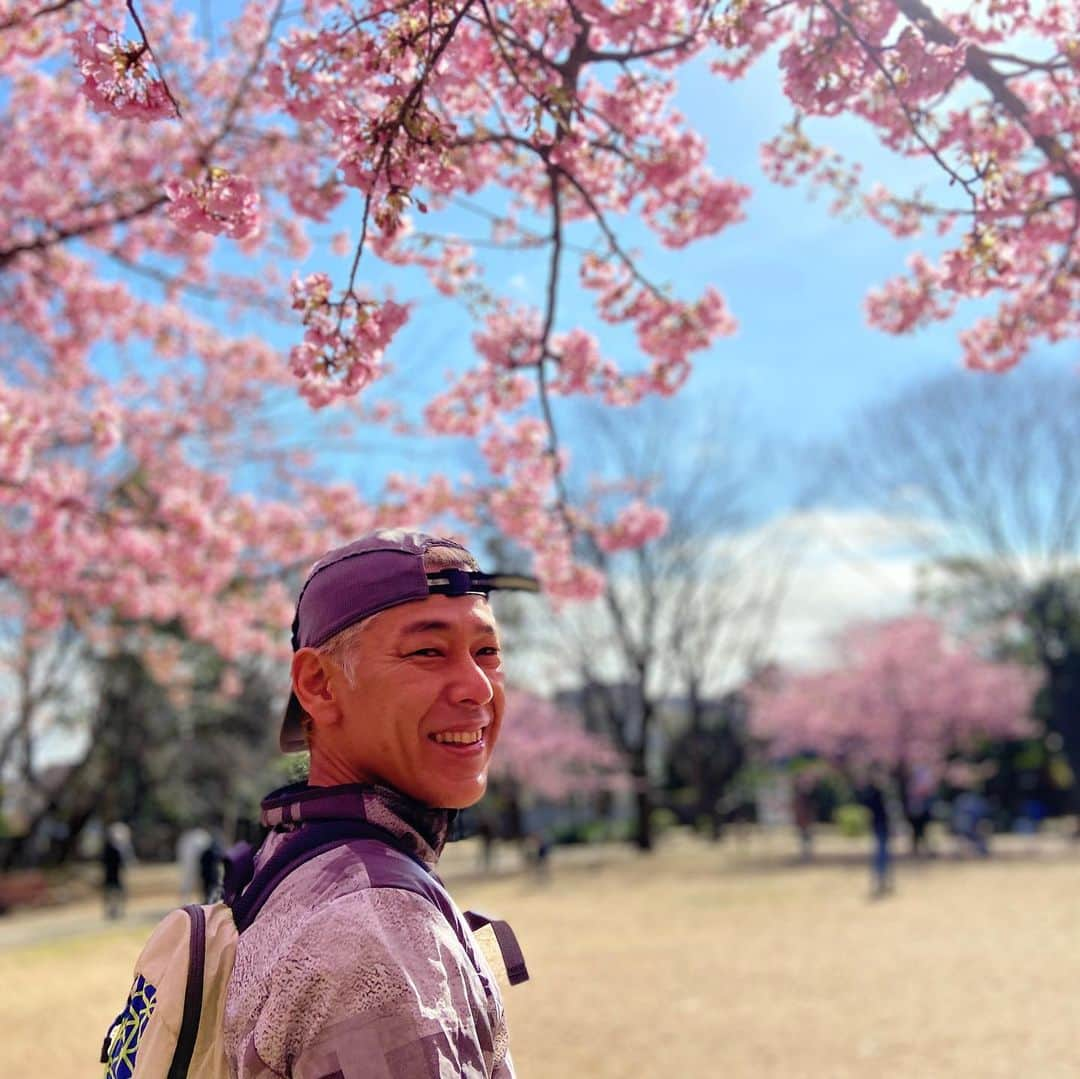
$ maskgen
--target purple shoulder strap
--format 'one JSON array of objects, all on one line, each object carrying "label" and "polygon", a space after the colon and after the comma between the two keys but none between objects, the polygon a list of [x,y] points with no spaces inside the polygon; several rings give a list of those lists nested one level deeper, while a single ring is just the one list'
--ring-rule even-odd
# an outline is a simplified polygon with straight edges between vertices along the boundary
[{"label": "purple shoulder strap", "polygon": [[[226,900],[231,906],[238,931],[242,932],[250,925],[278,885],[295,869],[318,855],[348,842],[363,860],[372,887],[408,890],[423,897],[439,910],[454,931],[478,974],[481,969],[470,930],[490,923],[504,959],[511,986],[526,981],[529,976],[521,949],[508,923],[469,911],[462,918],[439,879],[387,829],[359,819],[312,821],[299,829],[244,887],[243,872]],[[242,856],[235,860],[249,872],[254,860]]]},{"label": "purple shoulder strap", "polygon": [[206,950],[206,922],[203,907],[196,905],[187,905],[184,909],[190,920],[189,949],[189,961],[181,1025],[167,1079],[186,1079],[193,1054],[201,1017]]},{"label": "purple shoulder strap", "polygon": [[398,838],[384,828],[359,819],[312,821],[300,828],[282,844],[279,850],[247,881],[243,877],[253,872],[254,862],[250,854],[230,852],[230,859],[241,866],[240,879],[229,881],[225,899],[232,909],[237,929],[241,933],[248,928],[273,892],[289,874],[316,856],[351,840],[370,839],[403,853],[420,874],[429,875],[421,862],[403,848]]}]

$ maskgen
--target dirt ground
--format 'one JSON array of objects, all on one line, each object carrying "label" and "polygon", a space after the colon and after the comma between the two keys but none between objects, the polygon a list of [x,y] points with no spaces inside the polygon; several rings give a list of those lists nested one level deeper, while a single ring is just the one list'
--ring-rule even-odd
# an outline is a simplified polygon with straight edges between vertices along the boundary
[{"label": "dirt ground", "polygon": [[[447,877],[461,905],[500,913],[512,921],[528,957],[533,981],[512,991],[507,1001],[517,1073],[523,1078],[776,1079],[1059,1077],[1080,1075],[1080,857],[1062,842],[1002,843],[989,862],[942,857],[921,865],[900,864],[895,895],[870,902],[860,850],[836,840],[826,844],[817,865],[795,863],[787,836],[712,847],[682,837],[668,840],[654,856],[642,859],[622,850],[557,851],[548,880],[517,874],[482,881],[469,874],[471,853],[461,852]],[[125,998],[133,958],[163,900],[145,894],[122,927],[105,928],[95,909],[10,917],[0,924],[0,1075],[63,1078],[101,1075],[95,1062],[105,1028]]]}]

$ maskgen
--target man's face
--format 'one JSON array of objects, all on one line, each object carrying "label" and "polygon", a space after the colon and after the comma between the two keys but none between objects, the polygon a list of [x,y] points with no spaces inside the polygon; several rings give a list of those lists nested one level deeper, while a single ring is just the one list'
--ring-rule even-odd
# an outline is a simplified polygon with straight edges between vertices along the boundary
[{"label": "man's face", "polygon": [[380,780],[432,807],[463,808],[478,801],[486,789],[489,760],[499,733],[504,707],[504,676],[496,622],[485,598],[478,596],[435,596],[391,608],[375,616],[359,640],[353,686],[335,664],[331,669],[331,686],[343,718],[333,747],[358,780]]}]

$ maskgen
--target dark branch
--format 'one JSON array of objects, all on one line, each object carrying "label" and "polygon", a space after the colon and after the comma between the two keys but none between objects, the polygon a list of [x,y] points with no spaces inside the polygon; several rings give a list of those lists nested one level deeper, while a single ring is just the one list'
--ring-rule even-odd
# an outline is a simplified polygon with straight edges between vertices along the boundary
[{"label": "dark branch", "polygon": [[[1005,77],[993,65],[991,56],[978,46],[967,45],[965,66],[970,75],[989,90],[993,98],[1024,130],[1067,184],[1074,198],[1080,199],[1080,174],[1069,167],[1067,151],[1053,135],[1035,133],[1032,129],[1029,109],[1009,86]],[[961,43],[957,35],[947,26],[920,0],[895,0],[897,7],[920,31],[928,41],[953,47]]]},{"label": "dark branch", "polygon": [[150,55],[156,67],[164,89],[172,104],[178,118],[182,118],[183,114],[177,101],[167,81],[164,71],[155,51],[150,44],[149,40],[133,0],[127,0],[126,6],[134,21],[146,50]]},{"label": "dark branch", "polygon": [[15,15],[0,23],[0,32],[19,26],[26,25],[43,16],[61,11],[69,7],[77,5],[82,0],[58,0],[58,2],[46,6],[28,15]]}]

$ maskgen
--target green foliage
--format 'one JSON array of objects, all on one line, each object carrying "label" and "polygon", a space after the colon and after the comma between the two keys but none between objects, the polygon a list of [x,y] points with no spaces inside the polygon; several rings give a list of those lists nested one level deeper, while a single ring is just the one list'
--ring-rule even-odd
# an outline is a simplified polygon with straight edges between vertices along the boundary
[{"label": "green foliage", "polygon": [[1068,761],[1062,755],[1054,755],[1050,760],[1048,766],[1051,781],[1058,790],[1068,790],[1074,787],[1075,777]]},{"label": "green foliage", "polygon": [[846,838],[859,838],[869,834],[870,824],[870,813],[864,806],[852,803],[847,803],[837,807],[833,815],[833,820],[840,834]]},{"label": "green foliage", "polygon": [[268,772],[274,779],[273,786],[277,786],[299,782],[306,781],[310,773],[310,756],[308,752],[282,755],[271,761],[268,767]]},{"label": "green foliage", "polygon": [[669,808],[663,807],[657,807],[651,810],[650,825],[653,837],[657,838],[670,829],[676,827],[679,823],[677,814]]},{"label": "green foliage", "polygon": [[562,845],[570,845],[613,842],[628,842],[633,836],[633,822],[629,819],[619,819],[617,820],[594,820],[569,824],[555,830],[553,835],[554,843]]}]

